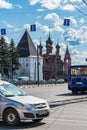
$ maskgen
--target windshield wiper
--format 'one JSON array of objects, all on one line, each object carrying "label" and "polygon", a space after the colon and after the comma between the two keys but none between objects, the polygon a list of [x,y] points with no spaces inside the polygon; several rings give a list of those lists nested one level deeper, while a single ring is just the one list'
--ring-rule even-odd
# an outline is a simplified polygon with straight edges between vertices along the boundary
[{"label": "windshield wiper", "polygon": [[4,95],[7,97],[14,97],[16,95]]},{"label": "windshield wiper", "polygon": [[19,96],[27,96],[27,94],[18,94],[20,95],[16,95]]}]

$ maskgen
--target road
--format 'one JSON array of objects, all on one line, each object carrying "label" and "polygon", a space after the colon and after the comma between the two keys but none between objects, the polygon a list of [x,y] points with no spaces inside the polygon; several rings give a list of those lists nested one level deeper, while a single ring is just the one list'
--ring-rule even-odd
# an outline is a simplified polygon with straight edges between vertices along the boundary
[{"label": "road", "polygon": [[28,87],[21,86],[26,92],[34,96],[36,96],[45,99],[49,102],[51,108],[51,112],[49,117],[44,119],[44,120],[39,123],[34,123],[30,121],[28,122],[24,122],[20,123],[20,125],[16,127],[9,127],[4,125],[3,122],[0,122],[0,130],[16,130],[14,129],[23,130],[74,130],[87,130],[87,93],[75,95],[72,95],[70,91],[67,88],[67,84],[60,84],[56,85],[48,85],[32,86],[26,86]]},{"label": "road", "polygon": [[73,100],[85,98],[87,97],[87,93],[80,94],[74,95],[72,94],[70,90],[68,90],[68,86],[66,82],[65,84],[55,84],[41,85],[37,86],[39,85],[26,86],[28,87],[24,86],[21,86],[25,91],[31,95],[45,99],[50,103],[53,102],[57,101],[61,102],[59,101]]}]

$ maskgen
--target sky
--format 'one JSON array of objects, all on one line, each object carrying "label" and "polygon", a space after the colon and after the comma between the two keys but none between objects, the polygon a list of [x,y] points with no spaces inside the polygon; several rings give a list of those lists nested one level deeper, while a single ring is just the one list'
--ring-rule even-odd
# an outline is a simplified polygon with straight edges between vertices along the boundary
[{"label": "sky", "polygon": [[[5,38],[8,43],[9,43],[12,38],[13,38],[16,47],[24,33],[26,28],[27,28],[28,31],[36,47],[41,42],[43,46],[43,53],[45,53],[45,49],[46,41],[49,35],[49,31],[50,33],[51,39],[53,42],[53,52],[51,53],[55,54],[55,47],[57,44],[57,42],[60,46],[60,54],[63,60],[67,44],[68,46],[71,57],[73,66],[74,65],[83,64],[87,64],[86,57],[87,59],[87,0],[0,0],[0,29],[6,29],[6,35],[4,35]],[[69,19],[70,21],[70,25],[68,26],[64,26],[64,23],[63,25],[65,19]],[[36,25],[36,31],[31,32],[30,30],[30,26],[32,25]],[[0,33],[0,37],[2,36]]]}]

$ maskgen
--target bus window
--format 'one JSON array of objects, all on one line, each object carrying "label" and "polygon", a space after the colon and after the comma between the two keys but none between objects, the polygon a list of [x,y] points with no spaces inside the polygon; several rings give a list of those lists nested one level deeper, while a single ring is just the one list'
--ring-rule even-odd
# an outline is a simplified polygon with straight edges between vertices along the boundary
[{"label": "bus window", "polygon": [[74,91],[74,93],[79,91],[83,91],[87,90],[87,65],[80,65],[78,66],[69,66],[68,71],[68,88],[70,91],[71,89],[73,93]]},{"label": "bus window", "polygon": [[80,75],[86,76],[87,74],[87,68],[85,67],[81,68],[83,67],[73,67],[75,68],[71,68],[71,76],[82,76]]}]

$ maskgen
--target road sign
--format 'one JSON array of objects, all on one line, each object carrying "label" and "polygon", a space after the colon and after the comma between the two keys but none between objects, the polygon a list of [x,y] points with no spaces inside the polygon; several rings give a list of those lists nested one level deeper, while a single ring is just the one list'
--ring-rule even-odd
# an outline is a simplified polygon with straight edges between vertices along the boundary
[{"label": "road sign", "polygon": [[36,31],[36,25],[30,25],[30,31]]},{"label": "road sign", "polygon": [[5,35],[6,33],[6,29],[1,29],[1,35]]},{"label": "road sign", "polygon": [[62,25],[66,26],[69,26],[70,24],[70,19],[64,19],[64,24]]}]

